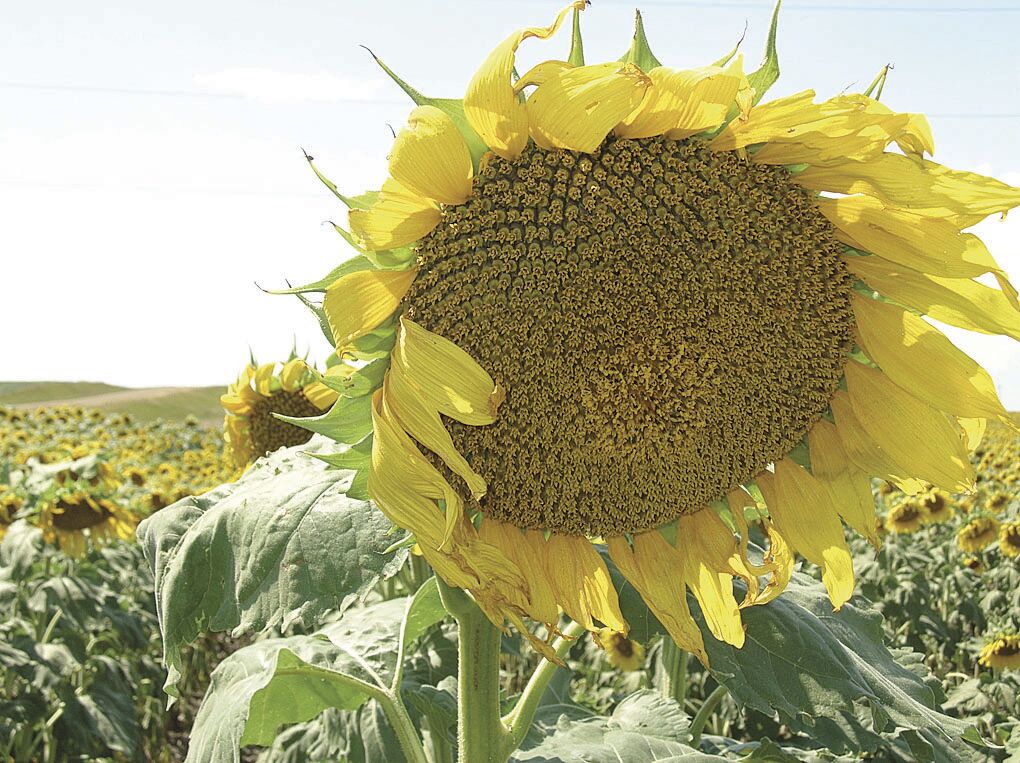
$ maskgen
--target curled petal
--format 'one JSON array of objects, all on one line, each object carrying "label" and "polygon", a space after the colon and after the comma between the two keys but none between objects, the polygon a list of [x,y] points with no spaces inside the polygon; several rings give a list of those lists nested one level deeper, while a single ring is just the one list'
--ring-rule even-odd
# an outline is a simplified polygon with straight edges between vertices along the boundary
[{"label": "curled petal", "polygon": [[473,167],[469,148],[452,118],[436,107],[425,105],[414,109],[409,116],[407,126],[397,134],[389,159],[389,174],[406,188],[420,196],[445,204],[454,205],[463,203],[471,196]]},{"label": "curled petal", "polygon": [[322,306],[338,349],[344,349],[357,339],[373,330],[393,314],[406,294],[416,275],[416,270],[366,270],[348,274],[327,287]]},{"label": "curled petal", "polygon": [[385,182],[381,191],[372,205],[365,209],[359,208],[351,209],[348,216],[351,229],[362,248],[372,251],[387,250],[407,245],[427,235],[441,221],[441,212],[431,201],[406,187],[391,177]]}]

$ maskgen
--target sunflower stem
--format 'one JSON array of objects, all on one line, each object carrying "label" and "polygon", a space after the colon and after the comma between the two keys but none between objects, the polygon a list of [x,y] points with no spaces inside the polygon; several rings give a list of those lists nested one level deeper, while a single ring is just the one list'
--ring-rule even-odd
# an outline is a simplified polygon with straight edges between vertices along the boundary
[{"label": "sunflower stem", "polygon": [[725,686],[720,684],[705,700],[699,709],[692,721],[690,729],[691,735],[691,746],[697,748],[700,744],[704,728],[708,720],[711,715],[728,692]]},{"label": "sunflower stem", "polygon": [[501,634],[466,592],[449,586],[437,576],[441,600],[458,625],[458,763],[506,763],[509,753],[504,754],[509,731],[500,718],[500,656]]},{"label": "sunflower stem", "polygon": [[[531,726],[532,722],[550,681],[560,665],[548,659],[543,658],[528,682],[512,711],[503,717],[503,722],[509,729],[507,756],[519,747]],[[584,626],[572,621],[561,630],[563,635],[554,641],[552,647],[557,657],[562,659],[573,644],[584,632]]]},{"label": "sunflower stem", "polygon": [[686,697],[687,681],[687,673],[689,654],[678,647],[670,636],[664,635],[661,644],[659,681],[660,679],[660,690],[664,697],[673,699],[683,708]]}]

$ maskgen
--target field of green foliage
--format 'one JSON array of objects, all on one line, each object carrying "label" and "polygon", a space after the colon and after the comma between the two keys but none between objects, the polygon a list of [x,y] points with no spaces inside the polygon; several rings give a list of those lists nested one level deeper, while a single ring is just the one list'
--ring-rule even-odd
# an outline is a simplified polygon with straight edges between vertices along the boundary
[{"label": "field of green foliage", "polygon": [[[221,435],[191,420],[139,423],[130,416],[65,406],[0,411],[0,761],[171,761],[192,760],[231,760],[238,744],[246,761],[400,761],[401,752],[381,699],[397,690],[434,761],[450,761],[455,747],[457,642],[425,563],[392,537],[380,547],[373,527],[386,521],[370,505],[327,490],[305,500],[298,485],[334,485],[344,473],[298,455],[325,447],[318,439],[264,459],[233,485],[237,470],[223,458]],[[601,650],[585,637],[564,648],[569,671],[555,668],[514,761],[602,761],[593,745],[609,745],[625,761],[697,760],[1020,760],[1020,658],[1015,635],[1020,627],[1020,438],[1002,426],[992,428],[975,454],[980,488],[970,497],[932,493],[912,498],[876,483],[883,544],[879,552],[854,537],[859,596],[836,616],[806,563],[782,598],[745,612],[749,641],[742,651],[708,639],[712,673],[674,647],[637,596],[621,595],[632,641]],[[371,684],[362,694],[323,682],[318,693],[303,685],[279,685],[282,657],[353,671]],[[272,477],[282,512],[299,517],[276,549],[253,547],[251,526],[266,521],[266,507],[246,507],[244,498]],[[508,706],[523,691],[540,658],[517,634],[504,637],[501,690]],[[347,537],[358,559],[322,555],[332,547],[315,523],[332,511],[351,515],[331,531]],[[181,597],[173,555],[189,554],[190,570],[205,586]],[[154,547],[153,532],[134,537],[138,522],[152,515],[163,534],[176,527],[177,545]],[[402,660],[386,652],[397,634]],[[179,698],[168,709],[163,683]],[[340,655],[333,644],[352,643],[356,649]],[[160,579],[158,609],[152,569]],[[981,737],[985,748],[961,741]]]}]

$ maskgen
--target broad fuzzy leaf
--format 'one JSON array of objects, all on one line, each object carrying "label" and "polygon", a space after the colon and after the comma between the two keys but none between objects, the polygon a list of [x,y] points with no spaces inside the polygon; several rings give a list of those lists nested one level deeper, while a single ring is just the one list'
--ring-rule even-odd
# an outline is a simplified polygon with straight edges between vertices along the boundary
[{"label": "broad fuzzy leaf", "polygon": [[322,438],[314,438],[307,445],[283,449],[257,462],[238,482],[222,486],[201,496],[187,498],[143,521],[138,533],[155,580],[156,600],[168,669],[167,692],[174,695],[182,647],[207,630],[255,631],[299,621],[308,626],[327,610],[345,610],[382,579],[396,573],[406,557],[406,551],[385,552],[392,545],[391,525],[369,501],[354,500],[345,494],[354,473],[330,468],[324,462],[305,453],[329,454],[335,446]]}]

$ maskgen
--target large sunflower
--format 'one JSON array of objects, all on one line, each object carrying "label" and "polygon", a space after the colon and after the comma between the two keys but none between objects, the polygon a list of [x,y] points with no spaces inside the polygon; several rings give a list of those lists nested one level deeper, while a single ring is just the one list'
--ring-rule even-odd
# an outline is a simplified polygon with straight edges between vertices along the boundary
[{"label": "large sunflower", "polygon": [[[923,115],[898,114],[866,95],[842,95],[816,104],[812,90],[759,104],[777,75],[774,19],[765,66],[746,77],[738,55],[689,71],[662,66],[650,53],[641,26],[622,61],[584,64],[576,2],[547,26],[522,29],[498,44],[471,80],[463,101],[426,98],[384,67],[418,105],[396,138],[381,191],[348,198],[320,176],[350,208],[348,238],[363,254],[335,271],[322,305],[340,357],[373,361],[357,374],[376,381],[374,392],[345,391],[330,412],[305,424],[352,446],[333,462],[367,472],[367,492],[394,523],[412,532],[425,557],[449,584],[469,589],[492,621],[556,623],[560,609],[590,630],[628,631],[603,554],[607,554],[680,645],[706,660],[703,639],[687,605],[691,590],[714,637],[738,646],[745,640],[738,608],[778,596],[790,577],[794,551],[817,565],[836,609],[851,597],[855,579],[841,521],[877,542],[871,477],[881,477],[916,495],[932,485],[952,493],[970,491],[975,479],[967,454],[989,418],[1009,421],[988,374],[922,318],[922,314],[968,329],[1020,338],[1016,293],[979,239],[963,229],[1020,203],[1020,189],[931,162],[932,136]],[[516,50],[528,38],[548,39],[574,9],[574,41],[567,61],[544,61],[514,80]],[[771,546],[764,559],[749,559],[747,518],[760,519]],[[745,581],[743,603],[733,597],[732,577]],[[990,272],[999,289],[973,280]]]},{"label": "large sunflower", "polygon": [[316,380],[316,375],[302,359],[294,358],[283,364],[278,374],[276,363],[257,365],[253,362],[246,366],[237,379],[220,399],[225,412],[224,425],[224,438],[229,456],[238,467],[244,467],[259,457],[283,447],[302,444],[310,438],[310,433],[276,416],[304,417],[316,415],[329,408],[337,399],[337,393]]}]

